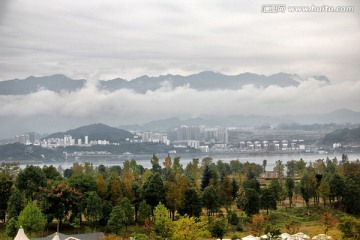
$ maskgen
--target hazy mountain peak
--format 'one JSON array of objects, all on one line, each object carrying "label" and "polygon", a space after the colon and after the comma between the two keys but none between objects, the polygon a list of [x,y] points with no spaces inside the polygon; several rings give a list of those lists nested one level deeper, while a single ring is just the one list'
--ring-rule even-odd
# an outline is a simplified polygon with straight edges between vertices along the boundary
[{"label": "hazy mountain peak", "polygon": [[[281,87],[298,86],[301,78],[298,75],[281,72],[268,76],[247,72],[236,75],[226,75],[218,72],[208,71],[204,71],[186,76],[169,74],[156,77],[150,77],[147,75],[143,75],[130,81],[120,78],[99,82],[98,86],[100,90],[115,91],[119,89],[130,89],[140,93],[145,93],[148,91],[154,91],[164,86],[163,82],[168,81],[174,88],[187,85],[199,91],[211,90],[234,89],[240,89],[246,85],[253,85],[256,87],[267,87],[273,85]],[[23,81],[11,80],[0,82],[0,95],[23,95],[43,89],[53,91],[58,93],[62,91],[74,91],[85,86],[86,80],[74,80],[61,74],[56,74],[51,76],[38,77],[30,76]],[[324,76],[316,76],[315,79],[328,82],[328,79]]]}]

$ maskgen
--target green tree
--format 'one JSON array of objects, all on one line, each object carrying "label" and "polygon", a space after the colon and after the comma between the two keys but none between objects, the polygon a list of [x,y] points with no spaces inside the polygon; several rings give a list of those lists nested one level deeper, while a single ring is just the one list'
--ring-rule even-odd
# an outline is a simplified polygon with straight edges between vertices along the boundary
[{"label": "green tree", "polygon": [[124,223],[125,225],[125,230],[127,233],[127,226],[128,226],[133,223],[134,223],[134,209],[129,199],[125,197],[121,200],[120,204],[125,214],[126,219]]},{"label": "green tree", "polygon": [[326,178],[323,177],[321,180],[320,184],[318,189],[320,197],[322,197],[324,205],[325,206],[326,206],[326,202],[328,198],[329,200],[330,194],[330,186]]},{"label": "green tree", "polygon": [[102,217],[99,221],[100,225],[102,226],[106,226],[108,222],[109,218],[113,208],[111,204],[111,203],[107,202],[109,201],[104,201],[101,206],[102,212]]},{"label": "green tree", "polygon": [[37,206],[32,203],[29,203],[20,213],[18,220],[19,225],[23,227],[25,232],[29,232],[30,236],[35,232],[40,232],[44,230],[47,222],[45,217],[41,211]]},{"label": "green tree", "polygon": [[260,203],[260,197],[256,190],[249,188],[245,190],[245,194],[240,198],[241,203],[240,205],[238,200],[237,204],[239,208],[240,207],[248,216],[259,213],[261,201]]},{"label": "green tree", "polygon": [[46,178],[51,180],[60,179],[60,181],[62,177],[61,176],[57,169],[52,165],[49,166],[45,165],[44,165],[42,169],[45,174]]},{"label": "green tree", "polygon": [[115,206],[112,211],[109,218],[108,223],[108,228],[117,235],[118,235],[119,231],[125,226],[126,218],[125,212],[121,206]]},{"label": "green tree", "polygon": [[233,200],[236,199],[238,193],[239,187],[239,186],[236,180],[234,179],[236,178],[232,178],[231,184],[232,186],[232,190],[231,195],[232,193]]},{"label": "green tree", "polygon": [[301,194],[308,207],[310,198],[315,197],[316,195],[317,184],[315,176],[306,172],[305,172],[303,176],[300,181],[301,187]]},{"label": "green tree", "polygon": [[9,219],[18,217],[21,211],[25,206],[24,201],[25,203],[23,195],[20,190],[16,189],[12,189],[10,197],[9,196],[7,211],[8,217]]},{"label": "green tree", "polygon": [[295,173],[295,169],[296,161],[294,160],[290,160],[292,161],[288,161],[286,164],[287,174],[288,177],[294,177]]},{"label": "green tree", "polygon": [[294,168],[296,174],[301,175],[305,172],[306,168],[306,162],[302,159],[298,160],[300,161],[296,161]]},{"label": "green tree", "polygon": [[253,189],[258,193],[260,193],[260,185],[259,181],[254,178],[247,180],[243,183],[244,190],[245,189]]},{"label": "green tree", "polygon": [[71,188],[75,189],[80,192],[84,194],[87,192],[96,191],[96,181],[94,177],[94,175],[86,174],[82,174],[78,175],[74,175],[70,177],[68,181]]},{"label": "green tree", "polygon": [[202,176],[201,185],[201,190],[204,191],[204,190],[208,185],[209,187],[210,181],[213,177],[215,174],[213,170],[211,169],[210,169],[209,165],[205,165],[205,168]]},{"label": "green tree", "polygon": [[160,174],[156,172],[150,176],[144,184],[143,187],[143,192],[142,190],[143,197],[148,204],[153,208],[159,204],[159,202],[163,202],[165,199],[165,187],[162,179],[161,178]]},{"label": "green tree", "polygon": [[295,188],[295,182],[293,178],[291,177],[287,177],[285,183],[287,193],[288,199],[289,197],[289,203],[291,209],[292,206],[292,201],[293,195]]},{"label": "green tree", "polygon": [[179,210],[179,209],[183,204],[185,199],[184,198],[184,194],[187,189],[188,185],[187,181],[185,176],[173,173],[169,175],[169,179],[166,183],[166,195],[165,193],[166,205],[169,210],[170,210],[172,217],[173,221],[175,217],[175,211]]},{"label": "green tree", "polygon": [[153,155],[151,161],[152,167],[152,171],[153,173],[157,173],[161,174],[162,170],[161,166],[160,166],[158,157],[154,154]]},{"label": "green tree", "polygon": [[216,164],[216,168],[218,173],[219,173],[220,177],[220,179],[222,179],[230,174],[230,165],[228,163],[224,163],[222,160],[218,160]]},{"label": "green tree", "polygon": [[331,178],[329,183],[330,189],[330,197],[332,201],[339,200],[342,198],[344,191],[345,187],[345,183],[343,177],[342,178],[339,174],[335,173]]},{"label": "green tree", "polygon": [[348,216],[342,218],[338,227],[338,228],[342,231],[343,239],[350,239],[359,240],[360,238],[360,225],[355,218]]},{"label": "green tree", "polygon": [[243,170],[243,164],[239,162],[241,161],[238,160],[231,160],[230,163],[230,172],[234,174],[235,173],[241,173]]},{"label": "green tree", "polygon": [[261,203],[261,207],[267,210],[267,216],[269,213],[269,209],[271,209],[276,210],[277,206],[276,198],[271,188],[263,188],[261,192],[260,199]]},{"label": "green tree", "polygon": [[4,172],[0,172],[0,221],[1,219],[4,223],[5,221],[5,215],[7,207],[7,203],[11,195],[11,188],[13,184],[12,180],[9,174],[8,174]]},{"label": "green tree", "polygon": [[40,186],[45,186],[46,182],[46,176],[42,169],[38,166],[28,165],[26,168],[20,171],[15,181],[15,184],[17,188],[25,193],[25,197],[31,201],[35,200],[35,195],[38,191]]},{"label": "green tree", "polygon": [[212,237],[219,238],[222,240],[227,231],[227,221],[225,219],[219,218],[220,219],[216,219],[210,224],[209,229]]},{"label": "green tree", "polygon": [[206,239],[210,235],[208,229],[207,223],[205,219],[201,218],[202,219],[197,219],[193,217],[183,216],[181,216],[178,220],[173,223],[172,231],[173,233],[172,237],[169,239],[176,240],[180,239],[189,240],[199,240]]},{"label": "green tree", "polygon": [[145,221],[150,219],[152,214],[151,206],[147,204],[145,200],[144,200],[140,203],[139,208],[138,220],[140,223],[144,223]]},{"label": "green tree", "polygon": [[360,212],[360,206],[359,202],[360,196],[360,181],[353,175],[351,175],[346,178],[344,191],[342,201],[343,204],[346,208],[347,212],[351,213],[352,214],[359,214]]},{"label": "green tree", "polygon": [[18,223],[15,217],[11,218],[10,219],[7,223],[6,226],[6,235],[9,237],[14,238],[16,235],[18,231]]},{"label": "green tree", "polygon": [[263,171],[265,174],[266,170],[267,161],[265,158],[263,161],[263,166],[262,164],[263,168]]},{"label": "green tree", "polygon": [[276,173],[278,178],[282,178],[284,174],[284,166],[281,160],[277,160],[275,163],[275,167],[274,169]]},{"label": "green tree", "polygon": [[191,217],[199,217],[202,210],[202,206],[201,197],[200,197],[198,192],[193,188],[190,188],[186,190],[184,196],[184,202],[182,206],[180,207],[179,212],[182,215],[187,215]]},{"label": "green tree", "polygon": [[101,206],[101,200],[97,193],[93,191],[92,192],[88,192],[86,195],[85,201],[86,203],[86,208],[84,214],[86,218],[90,224],[91,227],[94,228],[96,221],[97,221],[103,217],[102,208],[98,206]]},{"label": "green tree", "polygon": [[207,210],[209,216],[216,212],[219,209],[220,205],[220,197],[216,190],[213,186],[209,186],[204,189],[202,200],[203,204],[203,205]]},{"label": "green tree", "polygon": [[197,185],[197,181],[199,178],[200,171],[199,164],[199,159],[193,159],[192,161],[188,163],[185,169],[185,175],[188,179],[192,187],[196,187]]},{"label": "green tree", "polygon": [[160,237],[160,239],[167,239],[171,238],[172,234],[172,222],[170,218],[168,216],[168,210],[161,202],[155,207],[154,212],[154,220],[155,218],[154,225],[154,229],[158,237]]}]

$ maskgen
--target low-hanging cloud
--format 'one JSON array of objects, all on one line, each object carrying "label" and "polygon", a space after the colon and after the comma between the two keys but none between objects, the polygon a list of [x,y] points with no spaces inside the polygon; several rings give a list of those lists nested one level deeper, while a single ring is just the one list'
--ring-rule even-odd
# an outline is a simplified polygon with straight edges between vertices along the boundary
[{"label": "low-hanging cloud", "polygon": [[291,114],[325,113],[341,108],[348,108],[359,112],[360,93],[360,82],[342,82],[334,84],[329,84],[313,79],[304,80],[296,87],[292,86],[288,87],[271,86],[264,88],[260,88],[253,85],[246,85],[240,89],[230,90],[216,90],[198,91],[187,85],[174,88],[167,82],[163,83],[162,87],[154,91],[147,91],[144,95],[129,89],[122,89],[112,92],[100,91],[94,83],[89,83],[83,88],[77,91],[57,93],[46,90],[41,90],[31,94],[20,96],[0,96],[0,117],[18,117],[23,118],[35,116],[70,118],[98,118],[110,116],[116,119],[127,119],[135,123],[143,123],[149,120],[158,119],[175,116],[186,117],[192,117],[206,115],[227,116],[241,114],[245,115],[256,114],[275,116]]}]

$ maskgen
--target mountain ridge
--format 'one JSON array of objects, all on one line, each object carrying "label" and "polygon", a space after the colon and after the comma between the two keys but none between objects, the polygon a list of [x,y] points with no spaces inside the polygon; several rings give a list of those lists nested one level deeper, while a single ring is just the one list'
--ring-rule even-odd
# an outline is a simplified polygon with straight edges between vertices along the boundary
[{"label": "mountain ridge", "polygon": [[95,123],[97,124],[92,124],[84,126],[69,130],[65,132],[59,132],[51,134],[43,139],[56,138],[62,138],[66,135],[71,135],[73,139],[84,139],[85,136],[88,136],[88,141],[95,140],[106,140],[112,143],[120,142],[130,139],[134,136],[129,132],[122,129],[111,127],[107,125],[100,123]]},{"label": "mountain ridge", "polygon": [[[205,71],[185,76],[168,74],[151,77],[145,75],[135,78],[129,81],[120,77],[109,80],[98,80],[98,89],[112,92],[121,89],[130,89],[143,94],[149,91],[154,91],[162,87],[164,82],[168,82],[174,88],[187,85],[191,88],[201,91],[209,90],[228,89],[239,89],[246,85],[252,84],[257,87],[266,87],[274,85],[282,87],[297,86],[301,83],[301,79],[298,75],[281,72],[267,76],[248,72],[242,73],[235,75],[226,75],[218,72]],[[39,77],[30,76],[24,79],[16,79],[0,81],[0,95],[24,95],[36,92],[42,89],[46,89],[58,93],[63,91],[70,92],[76,91],[86,86],[87,80],[83,79],[74,80],[61,74],[54,74],[56,75]],[[324,76],[315,76],[312,78],[329,83],[329,80]]]},{"label": "mountain ridge", "polygon": [[295,124],[300,124],[304,125],[309,124],[333,124],[356,123],[360,123],[360,112],[353,111],[348,109],[340,109],[328,113],[322,114],[293,115],[277,116],[251,115],[235,115],[223,117],[205,116],[194,118],[189,118],[182,120],[178,117],[174,117],[152,121],[139,125],[121,125],[120,128],[131,130],[157,130],[166,131],[180,126],[181,125],[205,125],[209,127],[221,126],[222,127],[258,127],[264,125]]}]

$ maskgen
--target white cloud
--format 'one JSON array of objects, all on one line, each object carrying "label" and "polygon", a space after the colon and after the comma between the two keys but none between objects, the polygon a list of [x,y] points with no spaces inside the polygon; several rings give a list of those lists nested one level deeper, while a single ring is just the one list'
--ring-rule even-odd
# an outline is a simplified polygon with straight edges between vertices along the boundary
[{"label": "white cloud", "polygon": [[259,88],[249,85],[237,90],[196,91],[188,86],[173,88],[166,82],[160,89],[153,91],[148,91],[144,94],[137,93],[131,90],[123,89],[113,92],[99,91],[92,82],[84,88],[75,92],[58,94],[45,90],[23,96],[0,96],[0,117],[29,117],[39,115],[43,116],[91,118],[113,116],[117,119],[125,118],[137,122],[146,122],[149,118],[158,119],[166,117],[180,116],[220,115],[225,116],[237,114],[246,114],[277,115],[316,113],[325,113],[345,106],[351,109],[359,111],[360,109],[357,103],[360,102],[360,83],[342,82],[331,85],[312,79],[308,79],[296,87],[289,87],[283,88],[276,86],[272,86],[265,88]]}]

